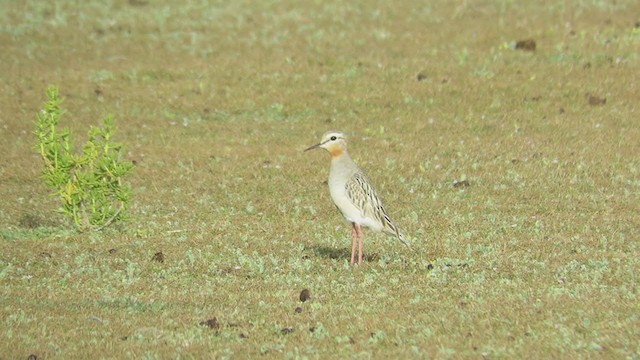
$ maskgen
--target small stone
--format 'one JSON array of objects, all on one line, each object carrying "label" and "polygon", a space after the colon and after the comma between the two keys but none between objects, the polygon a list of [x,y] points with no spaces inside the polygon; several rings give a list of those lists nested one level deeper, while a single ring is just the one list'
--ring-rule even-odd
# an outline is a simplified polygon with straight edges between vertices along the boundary
[{"label": "small stone", "polygon": [[164,263],[165,257],[163,253],[162,252],[158,252],[153,255],[152,260],[155,261],[162,263]]},{"label": "small stone", "polygon": [[464,180],[454,180],[453,185],[454,188],[467,187],[471,186],[470,185],[470,182],[466,179],[462,179]]},{"label": "small stone", "polygon": [[299,298],[301,302],[305,302],[310,299],[310,290],[308,289],[303,289],[300,294]]},{"label": "small stone", "polygon": [[589,105],[594,106],[601,106],[605,105],[607,100],[606,98],[602,98],[591,94],[586,94]]},{"label": "small stone", "polygon": [[536,49],[536,44],[535,40],[531,39],[524,39],[526,40],[521,40],[516,42],[515,49],[519,50],[528,51],[535,51]]},{"label": "small stone", "polygon": [[200,322],[199,325],[208,327],[211,329],[218,330],[220,327],[220,325],[216,317],[214,317],[205,321]]}]

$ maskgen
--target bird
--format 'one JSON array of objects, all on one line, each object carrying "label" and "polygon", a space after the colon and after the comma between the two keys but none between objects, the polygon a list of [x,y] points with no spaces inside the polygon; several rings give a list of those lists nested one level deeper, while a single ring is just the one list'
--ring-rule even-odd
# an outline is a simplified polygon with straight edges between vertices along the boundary
[{"label": "bird", "polygon": [[409,246],[403,235],[388,214],[381,199],[367,176],[354,162],[347,151],[347,136],[341,131],[328,131],[322,137],[320,142],[305,149],[307,151],[319,148],[325,149],[331,156],[331,164],[328,182],[331,198],[338,209],[347,221],[351,223],[352,249],[350,263],[352,267],[355,263],[356,247],[358,250],[358,265],[362,265],[364,246],[364,239],[363,226],[375,232],[383,232],[396,237],[405,245]]}]

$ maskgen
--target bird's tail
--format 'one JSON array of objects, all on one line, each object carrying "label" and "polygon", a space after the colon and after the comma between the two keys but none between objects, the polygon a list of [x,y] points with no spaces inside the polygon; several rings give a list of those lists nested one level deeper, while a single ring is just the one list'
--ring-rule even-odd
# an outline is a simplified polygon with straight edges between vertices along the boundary
[{"label": "bird's tail", "polygon": [[396,234],[397,238],[406,246],[409,248],[411,248],[410,244],[407,242],[404,236],[401,232],[397,231]]}]

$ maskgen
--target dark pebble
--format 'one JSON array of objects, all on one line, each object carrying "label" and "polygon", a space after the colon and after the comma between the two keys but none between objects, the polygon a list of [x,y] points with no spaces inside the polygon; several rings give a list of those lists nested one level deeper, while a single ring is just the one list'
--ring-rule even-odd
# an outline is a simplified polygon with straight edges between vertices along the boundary
[{"label": "dark pebble", "polygon": [[152,260],[155,261],[162,263],[164,263],[165,257],[163,253],[162,252],[158,252],[153,255]]},{"label": "dark pebble", "polygon": [[200,322],[199,325],[209,327],[210,329],[214,329],[216,330],[220,328],[220,325],[216,317],[215,317],[208,320]]},{"label": "dark pebble", "polygon": [[535,51],[536,49],[536,44],[535,40],[531,39],[524,39],[526,40],[521,40],[516,42],[515,49],[519,50],[528,51]]},{"label": "dark pebble", "polygon": [[303,289],[300,294],[299,298],[301,302],[305,302],[310,299],[310,290],[308,289]]}]

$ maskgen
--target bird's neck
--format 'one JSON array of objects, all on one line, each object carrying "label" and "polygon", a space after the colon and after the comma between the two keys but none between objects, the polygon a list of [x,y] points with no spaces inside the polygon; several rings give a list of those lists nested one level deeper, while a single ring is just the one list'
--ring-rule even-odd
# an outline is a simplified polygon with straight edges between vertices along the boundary
[{"label": "bird's neck", "polygon": [[335,185],[339,187],[344,187],[345,183],[353,174],[358,168],[345,149],[341,154],[337,156],[332,155],[331,162],[329,178],[329,183]]},{"label": "bird's neck", "polygon": [[345,166],[349,168],[354,167],[355,165],[354,161],[352,159],[346,149],[340,149],[340,151],[332,152],[331,153],[331,162],[332,166],[341,166],[341,167]]}]

